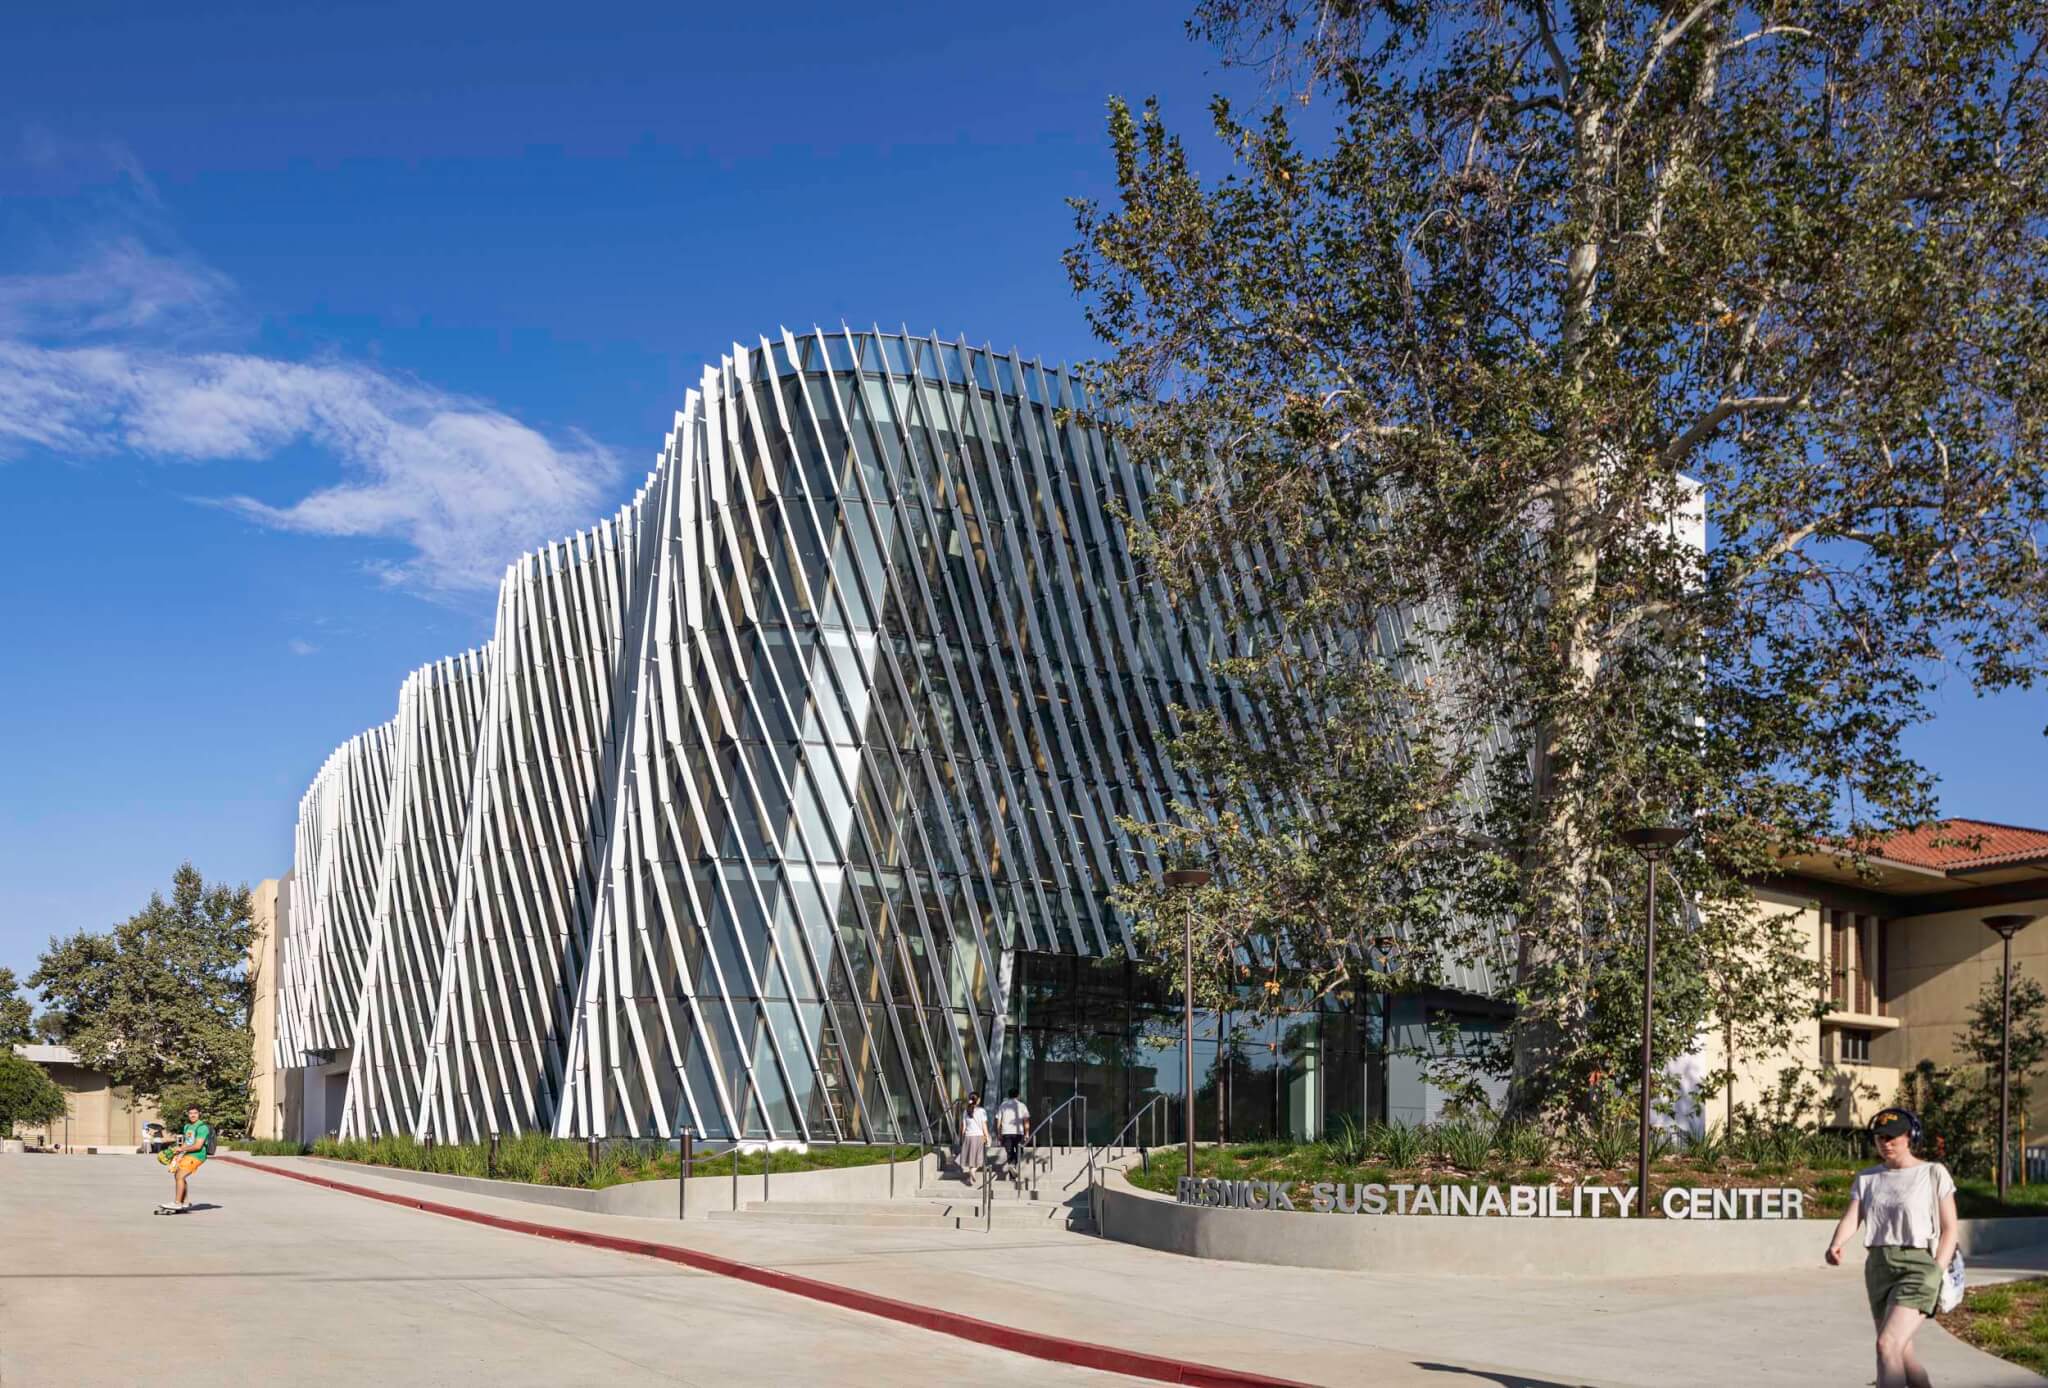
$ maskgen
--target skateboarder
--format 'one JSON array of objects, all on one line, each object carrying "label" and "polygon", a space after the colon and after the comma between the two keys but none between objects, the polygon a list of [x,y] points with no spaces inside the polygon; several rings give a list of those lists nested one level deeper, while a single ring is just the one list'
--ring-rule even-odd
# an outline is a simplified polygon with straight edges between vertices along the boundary
[{"label": "skateboarder", "polygon": [[213,1135],[209,1124],[204,1121],[197,1105],[187,1108],[185,1125],[179,1144],[167,1153],[174,1178],[174,1201],[158,1207],[160,1213],[182,1213],[189,1209],[187,1180],[211,1154]]}]

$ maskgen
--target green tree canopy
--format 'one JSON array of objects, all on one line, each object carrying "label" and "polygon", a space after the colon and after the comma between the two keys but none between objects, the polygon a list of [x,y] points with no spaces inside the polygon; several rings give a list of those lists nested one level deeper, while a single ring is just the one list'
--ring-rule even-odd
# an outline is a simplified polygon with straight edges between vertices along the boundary
[{"label": "green tree canopy", "polygon": [[85,1062],[141,1097],[156,1101],[175,1085],[180,1095],[202,1092],[209,1117],[226,1132],[246,1125],[252,1061],[249,1015],[251,986],[245,965],[254,928],[248,888],[206,883],[189,862],[176,870],[170,900],[157,893],[143,909],[108,934],[82,932],[51,942],[30,982],[40,989],[68,1044]]},{"label": "green tree canopy", "polygon": [[[2031,1091],[2032,1078],[2048,1057],[2048,989],[2015,966],[2012,972],[2010,1012],[2010,1073],[2015,1104],[2023,1111]],[[2003,998],[2004,970],[1985,983],[1973,1005],[1967,1027],[1955,1036],[1958,1049],[1995,1078],[2004,1052]]]},{"label": "green tree canopy", "polygon": [[[1255,955],[1267,895],[1337,882],[1321,931],[1356,958],[1379,918],[1399,923],[1410,957],[1490,953],[1513,1003],[1517,1103],[1555,1106],[1592,1072],[1626,1067],[1625,978],[1640,968],[1641,867],[1614,835],[1641,822],[1682,817],[1700,830],[1672,865],[1689,904],[1670,957],[1670,1052],[1731,1006],[1753,1051],[1810,1012],[1818,981],[1795,963],[1688,987],[1709,956],[1782,948],[1783,919],[1755,912],[1743,884],[1793,852],[1932,816],[1933,781],[1900,744],[1946,669],[1983,691],[2033,684],[2048,661],[2048,142],[2042,11],[2020,0],[1444,0],[1206,0],[1191,30],[1288,85],[1259,113],[1216,101],[1213,129],[1235,163],[1208,177],[1156,107],[1111,106],[1116,202],[1082,206],[1069,268],[1108,353],[1097,383],[1113,427],[1160,473],[1142,545],[1162,581],[1182,590],[1260,575],[1231,651],[1257,704],[1229,725],[1192,723],[1182,750],[1211,769],[1216,798],[1151,831],[1230,870],[1203,912],[1215,958]],[[1433,706],[1398,719],[1340,696],[1345,687],[1384,688],[1390,671]],[[1358,826],[1384,822],[1402,851],[1360,883]],[[1414,771],[1373,781],[1345,771],[1366,742]],[[1129,902],[1156,924],[1162,901]]]},{"label": "green tree canopy", "polygon": [[0,966],[0,1049],[27,1042],[35,1035],[32,1004],[20,995],[17,977],[11,969]]},{"label": "green tree canopy", "polygon": [[64,1093],[39,1065],[7,1049],[0,1049],[0,1136],[12,1134],[17,1123],[34,1126],[54,1123],[65,1117],[67,1105]]}]

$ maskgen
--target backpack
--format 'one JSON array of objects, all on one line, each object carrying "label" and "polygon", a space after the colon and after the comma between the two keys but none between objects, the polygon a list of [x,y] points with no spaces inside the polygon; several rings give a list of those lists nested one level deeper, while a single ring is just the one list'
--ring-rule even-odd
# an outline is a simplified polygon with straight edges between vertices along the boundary
[{"label": "backpack", "polygon": [[216,1152],[216,1136],[212,1127],[208,1124],[208,1133],[204,1145],[205,1155],[210,1159]]}]

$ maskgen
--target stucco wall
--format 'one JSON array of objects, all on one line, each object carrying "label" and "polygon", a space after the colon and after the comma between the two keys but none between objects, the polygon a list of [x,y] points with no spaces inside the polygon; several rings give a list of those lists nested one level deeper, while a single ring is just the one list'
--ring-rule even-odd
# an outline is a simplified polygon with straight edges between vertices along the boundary
[{"label": "stucco wall", "polygon": [[[1895,1096],[1900,1076],[1892,1050],[1879,1046],[1890,1034],[1881,1031],[1872,1046],[1871,1064],[1822,1069],[1822,1025],[1818,1019],[1804,1018],[1793,1023],[1789,1045],[1764,1053],[1749,1053],[1738,1040],[1732,1099],[1736,1105],[1752,1109],[1776,1090],[1779,1074],[1789,1066],[1820,1075],[1823,1089],[1834,1100],[1832,1123],[1858,1125]],[[1812,899],[1793,893],[1755,889],[1755,916],[1785,915],[1806,959],[1818,965],[1821,957],[1821,912]],[[1695,1074],[1707,1074],[1724,1066],[1724,1032],[1715,1025],[1701,1039],[1692,1062]],[[1724,1090],[1703,1106],[1705,1120],[1717,1125],[1726,1121],[1732,1091]]]},{"label": "stucco wall", "polygon": [[[2008,905],[1891,921],[1885,925],[1892,1014],[1902,1018],[1905,1025],[1873,1046],[1873,1057],[1906,1069],[1924,1057],[1946,1066],[1957,1062],[1956,1033],[1966,1028],[1971,1010],[1982,988],[1996,979],[2002,946],[1998,936],[1982,924],[1983,916],[1996,912],[2048,916],[2048,897]],[[2048,985],[2048,920],[2021,931],[2012,941],[2015,972]],[[2037,1081],[2027,1117],[2028,1134],[2048,1134],[2048,1083]]]},{"label": "stucco wall", "polygon": [[104,1074],[76,1064],[46,1061],[42,1067],[66,1095],[68,1118],[43,1127],[21,1126],[20,1135],[40,1146],[67,1146],[74,1151],[89,1147],[134,1150],[141,1142],[143,1124],[157,1119],[155,1105],[135,1103],[128,1089],[112,1087]]},{"label": "stucco wall", "polygon": [[276,1062],[277,983],[279,966],[279,933],[276,926],[280,881],[271,878],[258,884],[251,893],[255,933],[250,947],[249,972],[252,988],[251,1019],[252,1065],[251,1136],[276,1139],[283,1136],[282,1094]]}]

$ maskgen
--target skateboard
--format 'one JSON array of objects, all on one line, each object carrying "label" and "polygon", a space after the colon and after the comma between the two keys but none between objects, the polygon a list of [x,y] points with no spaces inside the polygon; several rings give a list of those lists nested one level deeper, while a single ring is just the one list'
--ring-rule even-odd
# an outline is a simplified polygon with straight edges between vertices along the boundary
[{"label": "skateboard", "polygon": [[178,1206],[165,1202],[154,1209],[153,1214],[158,1215],[181,1215],[191,1212],[191,1206]]}]

